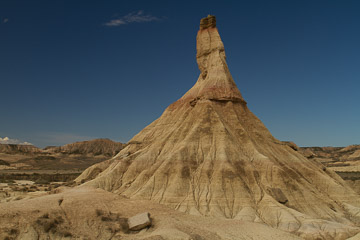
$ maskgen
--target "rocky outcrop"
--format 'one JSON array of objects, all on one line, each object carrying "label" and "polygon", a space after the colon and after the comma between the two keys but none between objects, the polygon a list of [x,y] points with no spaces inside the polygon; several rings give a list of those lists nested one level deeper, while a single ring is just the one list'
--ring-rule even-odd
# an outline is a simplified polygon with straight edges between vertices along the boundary
[{"label": "rocky outcrop", "polygon": [[249,109],[232,78],[226,63],[224,47],[211,15],[203,21],[197,36],[197,60],[201,74],[194,86],[177,101],[169,106],[160,117],[132,138],[126,147],[120,151],[118,155],[104,163],[88,168],[76,181],[87,179],[92,172],[102,170],[96,178],[84,184],[123,195],[132,199],[146,199],[160,203],[189,214],[221,217],[260,222],[279,229],[295,233],[305,238],[314,239],[318,237],[342,239],[353,235],[360,231],[356,226],[360,220],[360,208],[359,196],[340,177],[330,170],[325,172],[321,163],[306,158],[292,148],[274,138],[265,126]]}]

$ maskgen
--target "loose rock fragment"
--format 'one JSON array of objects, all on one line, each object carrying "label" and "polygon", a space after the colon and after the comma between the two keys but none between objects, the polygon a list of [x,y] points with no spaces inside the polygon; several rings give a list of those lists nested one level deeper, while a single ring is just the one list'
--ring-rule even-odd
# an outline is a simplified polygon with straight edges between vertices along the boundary
[{"label": "loose rock fragment", "polygon": [[128,220],[129,230],[134,230],[132,231],[140,230],[146,227],[151,226],[150,212],[145,212],[140,214],[139,214],[129,218]]}]

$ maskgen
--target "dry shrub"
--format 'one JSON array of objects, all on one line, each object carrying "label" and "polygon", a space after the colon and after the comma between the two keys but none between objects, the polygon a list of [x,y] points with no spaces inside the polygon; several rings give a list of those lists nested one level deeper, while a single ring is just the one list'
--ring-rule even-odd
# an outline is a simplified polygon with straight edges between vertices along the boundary
[{"label": "dry shrub", "polygon": [[101,219],[103,221],[112,221],[112,218],[109,216],[102,216]]},{"label": "dry shrub", "polygon": [[17,235],[19,231],[18,230],[13,228],[14,229],[11,229],[9,233],[11,234],[9,235]]},{"label": "dry shrub", "polygon": [[116,233],[120,230],[113,226],[109,227],[106,229],[112,233]]},{"label": "dry shrub", "polygon": [[68,232],[69,231],[65,231],[60,234],[63,235],[65,237],[72,237],[73,236],[72,233]]},{"label": "dry shrub", "polygon": [[36,223],[41,226],[46,233],[51,231],[54,232],[55,232],[58,225],[63,223],[64,221],[62,217],[60,216],[55,217],[57,218],[51,219],[50,219],[48,214],[47,213],[37,219]]},{"label": "dry shrub", "polygon": [[101,217],[101,220],[105,222],[107,222],[108,228],[106,229],[112,233],[116,233],[120,231],[127,233],[129,232],[129,228],[127,218],[123,218],[117,213],[108,212],[110,213],[103,213],[105,212],[99,209],[96,209],[96,213],[98,217]]},{"label": "dry shrub", "polygon": [[70,187],[76,186],[78,184],[74,181],[70,181],[68,182],[67,182],[63,185]]},{"label": "dry shrub", "polygon": [[51,230],[55,230],[57,226],[56,222],[54,221],[47,221],[43,223],[43,228],[45,232],[49,232]]},{"label": "dry shrub", "polygon": [[129,231],[128,219],[126,218],[120,218],[117,220],[120,225],[120,230],[125,233],[128,233]]},{"label": "dry shrub", "polygon": [[46,184],[47,185],[51,183],[47,180],[42,178],[38,178],[40,179],[35,180],[35,184],[41,184],[45,185]]},{"label": "dry shrub", "polygon": [[64,220],[61,216],[57,216],[54,220],[57,224],[61,224],[65,221]]},{"label": "dry shrub", "polygon": [[96,209],[96,214],[98,217],[104,215],[104,212],[102,210],[98,209]]},{"label": "dry shrub", "polygon": [[12,186],[10,187],[12,191],[20,191],[20,188],[17,186]]}]

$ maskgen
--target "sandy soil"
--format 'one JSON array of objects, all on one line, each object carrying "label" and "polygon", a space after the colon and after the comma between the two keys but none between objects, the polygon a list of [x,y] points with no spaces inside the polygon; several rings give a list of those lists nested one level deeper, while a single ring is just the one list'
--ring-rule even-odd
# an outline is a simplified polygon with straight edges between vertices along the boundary
[{"label": "sandy soil", "polygon": [[[19,239],[136,239],[238,239],[302,239],[294,235],[271,228],[263,224],[209,217],[193,216],[178,212],[162,205],[147,201],[135,200],[129,200],[118,195],[101,190],[82,187],[77,187],[59,193],[31,199],[27,199],[0,204],[0,239]],[[124,220],[134,215],[146,211],[150,212],[153,223],[152,227],[139,231],[132,232],[127,229]]]}]

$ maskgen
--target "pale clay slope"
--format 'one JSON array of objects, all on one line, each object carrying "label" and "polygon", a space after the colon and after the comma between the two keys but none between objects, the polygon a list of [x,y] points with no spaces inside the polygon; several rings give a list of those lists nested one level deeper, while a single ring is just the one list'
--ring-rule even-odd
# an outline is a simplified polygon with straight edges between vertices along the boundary
[{"label": "pale clay slope", "polygon": [[215,25],[198,31],[197,42],[197,60],[201,73],[197,82],[185,95],[166,109],[161,117],[137,134],[117,156],[107,161],[95,165],[86,170],[76,181],[90,180],[86,185],[100,188],[135,199],[148,199],[194,215],[200,215],[231,218],[264,223],[272,227],[295,233],[305,238],[344,239],[359,233],[360,211],[360,198],[340,177],[330,170],[324,170],[320,163],[307,159],[273,137],[262,123],[248,108],[233,80],[226,64],[224,48]]},{"label": "pale clay slope", "polygon": [[[114,239],[146,239],[159,240],[166,239],[170,240],[177,239],[217,240],[222,239],[251,239],[264,240],[268,239],[291,240],[300,239],[299,237],[282,231],[271,228],[263,224],[247,222],[239,220],[231,220],[208,217],[193,216],[176,211],[162,205],[144,200],[130,200],[103,190],[83,187],[79,187],[61,193],[29,200],[23,200],[0,204],[0,240],[10,235],[10,229],[18,228],[17,239],[25,239],[29,240],[36,239],[86,239],[91,240]],[[117,222],[100,220],[104,216],[116,215],[122,218],[127,218],[148,210],[153,220],[153,226],[149,229],[133,233],[115,232],[111,229],[122,229]],[[56,231],[51,230],[47,233],[43,231],[43,223],[39,224],[39,220],[44,221],[45,214],[49,215],[45,221],[60,217],[63,221],[55,226]],[[101,217],[96,212],[100,210],[104,212]],[[73,235],[65,238],[66,233]]]}]

